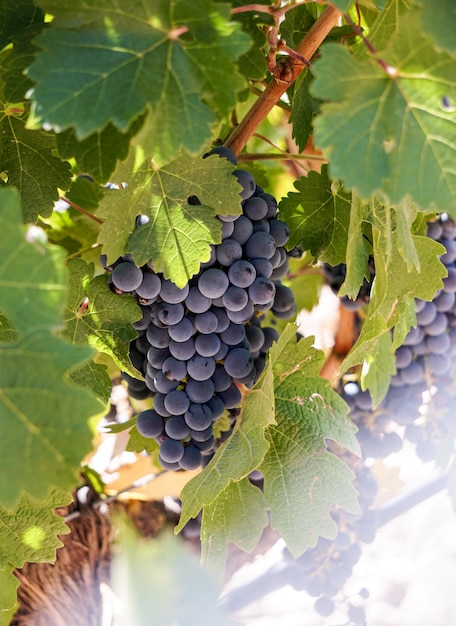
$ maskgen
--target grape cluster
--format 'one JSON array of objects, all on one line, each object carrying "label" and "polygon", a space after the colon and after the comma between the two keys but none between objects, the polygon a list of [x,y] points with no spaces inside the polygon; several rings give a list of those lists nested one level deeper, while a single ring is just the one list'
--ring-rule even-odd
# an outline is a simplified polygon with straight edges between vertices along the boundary
[{"label": "grape cluster", "polygon": [[[142,411],[137,418],[137,429],[142,436],[155,439],[160,444],[159,461],[165,469],[193,469],[201,465],[214,448],[213,424],[226,410],[234,412],[241,400],[241,386],[252,387],[264,367],[266,352],[279,335],[273,327],[262,327],[260,318],[269,310],[279,318],[290,318],[295,312],[294,292],[280,281],[288,273],[288,255],[284,247],[290,236],[289,228],[277,215],[277,203],[274,197],[257,187],[252,176],[245,170],[235,169],[233,173],[242,187],[240,194],[242,214],[238,216],[217,216],[222,224],[222,242],[212,246],[210,261],[201,264],[200,272],[181,289],[154,270],[152,262],[140,268],[126,255],[112,265],[109,281],[112,290],[119,294],[133,294],[141,306],[142,319],[133,324],[139,335],[129,348],[132,364],[144,375],[144,383],[125,374],[131,397],[141,398],[153,396],[153,408]],[[216,148],[213,152],[236,163],[235,153],[226,148]],[[194,196],[190,198],[192,205],[198,206],[199,200]],[[144,223],[141,215],[138,224]]]}]

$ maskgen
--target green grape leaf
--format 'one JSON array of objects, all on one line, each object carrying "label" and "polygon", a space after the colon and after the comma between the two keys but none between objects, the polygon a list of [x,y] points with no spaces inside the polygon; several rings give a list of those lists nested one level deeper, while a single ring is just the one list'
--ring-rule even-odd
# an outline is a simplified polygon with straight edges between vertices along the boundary
[{"label": "green grape leaf", "polygon": [[355,452],[359,450],[354,432],[356,428],[347,416],[348,408],[338,394],[331,389],[329,382],[315,376],[303,376],[302,371],[289,374],[276,388],[275,393],[277,424],[269,426],[267,433],[270,446],[259,469],[264,477],[264,493],[268,501],[271,513],[271,526],[279,531],[291,553],[295,556],[302,554],[308,546],[315,546],[318,536],[334,538],[337,526],[328,512],[335,503],[353,513],[359,512],[356,491],[351,482],[355,476],[346,464],[326,449],[325,439],[331,439]]},{"label": "green grape leaf", "polygon": [[137,333],[131,324],[142,317],[141,309],[131,296],[120,296],[113,293],[109,288],[107,275],[101,275],[94,277],[94,265],[86,263],[83,259],[75,258],[68,261],[68,266],[70,290],[67,304],[64,311],[65,328],[62,334],[75,345],[88,344],[100,352],[106,353],[112,357],[121,370],[129,373],[136,378],[139,374],[132,365],[128,355],[130,342],[137,337]]},{"label": "green grape leaf", "polygon": [[373,57],[362,63],[350,55],[349,51],[340,45],[329,44],[324,47],[321,59],[314,63],[315,80],[312,91],[315,96],[327,101],[322,105],[322,113],[315,121],[316,144],[322,148],[330,159],[332,176],[341,178],[346,186],[355,190],[365,199],[377,191],[387,203],[398,204],[408,195],[423,210],[455,211],[456,179],[454,168],[456,137],[456,126],[454,122],[454,103],[456,99],[456,85],[454,79],[454,60],[450,55],[435,50],[427,37],[416,38],[416,33],[420,31],[418,13],[410,11],[399,18],[397,31],[389,47],[381,54],[389,70],[384,70]]},{"label": "green grape leaf", "polygon": [[178,624],[182,626],[192,624],[196,614],[198,623],[202,625],[235,626],[219,605],[220,583],[205,569],[200,565],[196,556],[183,541],[164,533],[150,541],[140,541],[124,523],[119,532],[119,544],[113,559],[112,570],[113,589],[119,600],[119,623],[141,625],[153,623],[163,625]]},{"label": "green grape leaf", "polygon": [[66,490],[74,486],[78,468],[82,458],[90,451],[92,436],[87,424],[89,418],[100,411],[100,405],[93,395],[68,381],[65,373],[90,356],[90,349],[73,346],[42,329],[31,334],[22,336],[17,342],[0,345],[0,359],[2,363],[0,374],[0,419],[9,425],[0,443],[0,502],[6,507],[15,506],[22,489],[39,498],[44,498],[50,485]]},{"label": "green grape leaf", "polygon": [[210,504],[228,487],[231,481],[238,481],[245,477],[259,465],[265,454],[268,446],[265,436],[265,430],[268,425],[274,422],[274,404],[272,366],[269,360],[255,387],[245,392],[241,404],[241,413],[230,437],[218,450],[204,470],[185,485],[181,493],[182,511],[179,523],[176,529],[176,533],[180,531],[188,520],[197,516],[203,506]]},{"label": "green grape leaf", "polygon": [[9,626],[14,615],[18,609],[17,596],[17,589],[19,586],[19,581],[13,573],[14,567],[8,564],[0,566],[0,626]]},{"label": "green grape leaf", "polygon": [[201,541],[202,551],[201,559],[204,564],[220,576],[223,574],[223,567],[226,562],[228,543],[232,542],[244,551],[249,552],[254,549],[260,539],[264,528],[268,525],[267,502],[261,490],[251,484],[247,477],[237,482],[232,481],[211,504],[205,507],[203,512]]},{"label": "green grape leaf", "polygon": [[52,212],[54,203],[59,197],[58,189],[66,190],[70,187],[71,175],[69,164],[54,156],[52,152],[55,146],[55,139],[53,135],[40,131],[33,131],[25,128],[24,107],[16,109],[5,102],[0,102],[0,131],[2,135],[2,141],[0,149],[0,172],[7,176],[7,183],[12,186],[17,187],[21,195],[24,222],[35,222],[38,215],[49,216]]},{"label": "green grape leaf", "polygon": [[0,299],[3,311],[19,334],[29,332],[33,328],[43,327],[56,328],[62,324],[62,303],[67,290],[63,251],[53,246],[46,247],[38,241],[31,244],[25,237],[21,222],[19,196],[17,190],[6,187],[0,189],[0,231],[2,235],[0,242]]},{"label": "green grape leaf", "polygon": [[372,350],[366,356],[363,362],[361,373],[361,385],[363,390],[369,389],[372,400],[373,408],[377,407],[385,396],[389,388],[391,376],[396,373],[396,361],[392,345],[392,333],[386,332],[379,336]]},{"label": "green grape leaf", "polygon": [[[111,263],[126,252],[130,253],[139,267],[151,259],[156,272],[161,272],[182,288],[194,274],[198,273],[201,263],[210,259],[210,244],[221,242],[221,223],[215,215],[237,215],[241,214],[240,186],[235,177],[230,175],[235,167],[226,160],[215,155],[204,159],[182,153],[160,168],[153,168],[147,162],[132,172],[131,160],[120,168],[118,180],[127,182],[129,186],[121,192],[114,190],[107,194],[97,214],[104,220],[100,233],[99,240]],[[149,223],[135,229],[135,218],[139,213],[149,216]],[[187,200],[195,195],[202,204],[192,205]]]},{"label": "green grape leaf", "polygon": [[63,252],[51,246],[47,247],[39,241],[30,244],[24,237],[20,216],[19,194],[15,189],[3,188],[0,192],[0,228],[3,236],[0,240],[0,299],[4,313],[17,333],[15,341],[0,344],[0,419],[9,425],[0,445],[1,473],[0,484],[1,504],[6,507],[15,506],[23,489],[39,498],[45,497],[50,485],[66,490],[73,486],[81,459],[91,449],[91,434],[87,424],[89,417],[100,411],[100,406],[94,395],[68,382],[67,373],[89,358],[91,351],[86,347],[74,347],[51,333],[62,324],[62,313],[67,286]]},{"label": "green grape leaf", "polygon": [[71,532],[62,516],[54,513],[55,508],[69,504],[72,499],[69,494],[53,489],[50,494],[41,500],[27,494],[22,495],[13,511],[0,507],[0,555],[3,563],[7,562],[16,568],[21,568],[25,562],[54,562],[56,557],[56,550],[63,545],[58,536]]},{"label": "green grape leaf", "polygon": [[328,167],[324,165],[320,174],[311,170],[306,177],[302,177],[293,184],[298,192],[289,192],[287,197],[282,199],[279,206],[280,214],[290,227],[291,235],[288,245],[289,249],[299,244],[306,250],[310,250],[314,256],[333,265],[344,262],[350,217],[351,195],[342,189],[336,181],[331,181],[328,175]]},{"label": "green grape leaf", "polygon": [[106,366],[95,362],[93,360],[89,360],[69,374],[69,378],[73,383],[90,391],[99,399],[102,405],[100,411],[106,406],[109,401],[111,393],[112,383]]},{"label": "green grape leaf", "polygon": [[290,117],[289,121],[292,125],[292,136],[295,140],[300,151],[304,150],[307,144],[309,138],[313,131],[313,120],[315,115],[319,114],[320,110],[318,101],[311,95],[309,90],[313,79],[312,74],[308,71],[304,71],[300,75],[294,85]]},{"label": "green grape leaf", "polygon": [[134,120],[125,133],[120,132],[112,123],[108,123],[102,131],[92,133],[86,139],[78,141],[74,129],[69,129],[56,135],[57,147],[62,158],[67,159],[74,157],[81,172],[89,174],[99,183],[106,183],[115,170],[118,161],[122,161],[127,158],[132,137],[137,134],[143,123],[144,119],[141,117]]},{"label": "green grape leaf", "polygon": [[[376,272],[366,316],[360,335],[350,352],[341,365],[341,369],[345,370],[362,362],[376,352],[376,346],[381,336],[395,327],[393,346],[394,349],[401,344],[411,326],[416,324],[414,305],[415,298],[431,301],[438,289],[442,288],[443,283],[442,279],[446,276],[447,270],[438,258],[446,250],[442,245],[425,236],[412,235],[412,240],[418,257],[420,270],[415,266],[409,271],[406,262],[398,249],[395,233],[390,231],[391,223],[385,217],[382,230],[373,229],[375,266]],[[371,367],[381,367],[377,361]],[[389,214],[389,210],[385,210],[385,216]]]},{"label": "green grape leaf", "polygon": [[43,7],[51,7],[55,17],[54,24],[35,40],[41,49],[27,73],[36,83],[32,95],[35,118],[59,131],[74,127],[78,139],[84,139],[111,123],[124,133],[136,117],[147,111],[147,117],[139,142],[162,162],[183,146],[190,152],[197,153],[209,139],[216,116],[224,117],[235,104],[237,93],[247,86],[235,66],[236,59],[249,48],[249,39],[229,18],[229,7],[225,4],[215,4],[207,0],[195,0],[191,6],[179,0],[163,0],[146,4],[138,0],[130,1],[128,14],[121,0],[117,0],[90,7],[85,17],[83,8],[65,3],[42,2]]},{"label": "green grape leaf", "polygon": [[[455,30],[456,28],[456,6],[453,0],[441,0],[437,3],[432,0],[417,0],[422,7],[421,18],[421,26],[423,31],[431,36],[437,49],[443,49],[452,54],[456,52]],[[454,101],[452,105],[456,106]]]}]

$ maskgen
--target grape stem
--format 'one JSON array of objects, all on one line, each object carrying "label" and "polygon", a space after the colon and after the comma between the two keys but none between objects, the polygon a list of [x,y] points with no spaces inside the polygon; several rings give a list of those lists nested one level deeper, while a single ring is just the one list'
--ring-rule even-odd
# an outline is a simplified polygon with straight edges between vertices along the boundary
[{"label": "grape stem", "polygon": [[[240,123],[233,131],[224,144],[238,155],[242,150],[257,128],[268,115],[285,92],[294,82],[306,66],[301,60],[289,58],[289,63],[284,64],[284,71],[281,77],[275,77],[264,90]],[[296,53],[306,59],[310,59],[340,18],[341,14],[334,6],[328,6],[318,19],[312,26],[297,48]]]},{"label": "grape stem", "polygon": [[59,199],[64,202],[68,204],[76,210],[82,213],[91,219],[95,221],[100,224],[103,224],[103,220],[102,220],[96,216],[80,206],[72,202],[72,201],[65,197],[60,197]]}]

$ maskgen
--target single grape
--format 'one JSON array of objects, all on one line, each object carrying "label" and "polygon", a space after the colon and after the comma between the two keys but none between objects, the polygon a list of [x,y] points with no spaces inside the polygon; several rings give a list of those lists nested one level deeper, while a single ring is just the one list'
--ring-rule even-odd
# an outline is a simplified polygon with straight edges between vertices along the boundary
[{"label": "single grape", "polygon": [[195,329],[193,324],[191,320],[188,316],[184,317],[176,324],[168,327],[167,330],[170,340],[173,340],[177,342],[182,342],[186,341],[192,337],[195,333]]},{"label": "single grape", "polygon": [[224,294],[222,298],[223,303],[227,310],[228,311],[239,311],[244,308],[247,304],[249,300],[249,296],[245,289],[232,285],[231,285]]},{"label": "single grape", "polygon": [[200,275],[198,281],[198,287],[201,293],[205,296],[212,299],[213,298],[222,297],[229,285],[229,280],[227,275],[222,270],[215,268],[210,268],[203,271]]},{"label": "single grape", "polygon": [[137,418],[136,425],[138,432],[143,436],[149,438],[159,437],[164,429],[164,420],[162,416],[158,414],[156,410],[152,409],[148,409],[140,413]]},{"label": "single grape", "polygon": [[200,314],[196,314],[194,320],[196,330],[200,333],[204,334],[208,334],[212,333],[217,330],[219,323],[219,319],[213,310],[210,310]]},{"label": "single grape", "polygon": [[215,370],[215,360],[211,357],[204,357],[199,355],[195,355],[187,362],[187,370],[189,375],[194,379],[200,381],[204,381],[210,378],[213,374]]},{"label": "single grape", "polygon": [[267,216],[268,210],[268,205],[264,199],[260,197],[255,196],[250,198],[244,202],[243,207],[243,214],[251,220],[261,220]]},{"label": "single grape", "polygon": [[187,376],[187,371],[186,362],[175,358],[174,356],[169,356],[164,362],[162,367],[162,371],[166,378],[170,380],[179,381],[183,380]]},{"label": "single grape", "polygon": [[122,262],[114,267],[111,276],[112,281],[116,288],[124,292],[131,292],[137,289],[141,284],[143,280],[143,274],[140,268],[136,267],[133,263],[127,262]]},{"label": "single grape", "polygon": [[211,426],[213,417],[212,412],[206,404],[198,404],[192,403],[189,407],[184,416],[185,421],[191,430],[204,431]]},{"label": "single grape", "polygon": [[270,280],[263,277],[257,277],[250,287],[248,289],[248,295],[250,299],[254,304],[265,305],[273,302],[276,291],[276,285]]},{"label": "single grape", "polygon": [[254,281],[256,277],[256,272],[255,268],[252,263],[245,260],[240,260],[231,265],[228,271],[228,276],[230,283],[234,286],[242,288],[246,288],[250,286]]},{"label": "single grape", "polygon": [[218,335],[215,333],[208,334],[201,334],[195,338],[195,347],[196,353],[203,357],[212,357],[216,355],[220,349],[221,345],[221,342]]},{"label": "single grape", "polygon": [[241,245],[233,239],[226,239],[217,246],[216,253],[216,258],[219,263],[227,267],[238,261],[242,258],[243,252]]},{"label": "single grape", "polygon": [[186,298],[189,292],[189,288],[188,284],[182,288],[177,287],[174,283],[166,279],[162,279],[161,283],[161,287],[159,295],[162,300],[170,304],[175,304],[183,302]]},{"label": "single grape", "polygon": [[164,324],[168,326],[174,325],[181,321],[184,315],[184,309],[181,303],[173,304],[163,302],[158,305],[158,312],[157,312],[159,320]]},{"label": "single grape", "polygon": [[163,441],[160,447],[159,456],[164,461],[168,463],[175,463],[179,461],[182,457],[184,453],[184,447],[180,441],[170,438]]},{"label": "single grape", "polygon": [[161,286],[161,281],[159,276],[154,273],[149,271],[144,271],[143,278],[141,283],[136,289],[136,293],[139,297],[143,298],[148,299],[156,298],[160,292]]},{"label": "single grape", "polygon": [[184,418],[181,414],[177,416],[173,415],[165,420],[165,431],[168,436],[173,439],[181,440],[186,438],[190,433],[190,428],[186,423]]},{"label": "single grape", "polygon": [[275,241],[271,235],[263,232],[254,232],[245,244],[244,249],[246,254],[249,259],[262,258],[267,259],[271,259],[276,250]]},{"label": "single grape", "polygon": [[234,348],[226,355],[224,363],[224,367],[228,374],[234,378],[243,378],[249,374],[253,365],[253,358],[250,352],[242,348]]},{"label": "single grape", "polygon": [[236,240],[242,247],[253,233],[253,222],[244,215],[241,215],[233,224],[233,231],[231,235],[231,239]]},{"label": "single grape", "polygon": [[168,410],[171,415],[183,415],[187,410],[190,405],[190,400],[187,395],[184,391],[175,389],[169,392],[166,397],[164,401],[165,408]]},{"label": "single grape", "polygon": [[256,186],[255,181],[253,177],[250,173],[245,170],[241,169],[237,169],[233,171],[233,175],[237,178],[237,180],[242,187],[242,190],[239,192],[242,200],[245,200],[249,198],[254,194]]},{"label": "single grape", "polygon": [[192,470],[196,469],[201,466],[202,456],[201,451],[194,445],[189,445],[184,447],[184,453],[179,462],[180,467],[185,470]]},{"label": "single grape", "polygon": [[211,304],[211,299],[207,297],[202,294],[197,286],[192,286],[189,290],[189,292],[185,300],[185,304],[189,311],[196,313],[202,313],[206,311],[210,308]]},{"label": "single grape", "polygon": [[188,379],[185,386],[185,391],[192,403],[205,403],[209,401],[213,396],[215,391],[215,385],[212,377],[208,379],[203,381],[195,380],[191,378]]}]

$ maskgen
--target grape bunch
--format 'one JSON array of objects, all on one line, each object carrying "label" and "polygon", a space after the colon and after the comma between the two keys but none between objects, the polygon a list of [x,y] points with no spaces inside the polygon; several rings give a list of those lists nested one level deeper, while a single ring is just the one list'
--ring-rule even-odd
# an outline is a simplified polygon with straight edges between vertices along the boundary
[{"label": "grape bunch", "polygon": [[[130,357],[133,364],[144,376],[144,382],[125,374],[131,396],[141,399],[153,396],[153,408],[142,411],[137,418],[137,429],[143,437],[154,438],[159,444],[159,461],[165,469],[193,469],[205,463],[203,456],[209,456],[216,443],[213,432],[213,424],[227,409],[233,418],[242,398],[241,387],[251,388],[264,368],[266,353],[279,334],[273,327],[261,327],[261,319],[269,309],[278,318],[290,318],[295,312],[294,292],[280,281],[288,273],[288,255],[284,247],[290,236],[289,228],[277,215],[277,203],[274,197],[258,187],[249,172],[236,168],[233,173],[242,187],[240,194],[242,214],[238,216],[217,216],[222,224],[222,242],[212,246],[210,260],[201,264],[200,271],[182,289],[153,269],[153,263],[138,268],[127,254],[110,267],[109,285],[119,295],[132,293],[142,308],[142,319],[133,324],[139,335],[130,345]],[[236,164],[236,158],[232,150],[216,147],[212,152]],[[189,202],[197,207],[199,200],[192,195]],[[139,216],[137,223],[144,224],[144,216]]]}]

